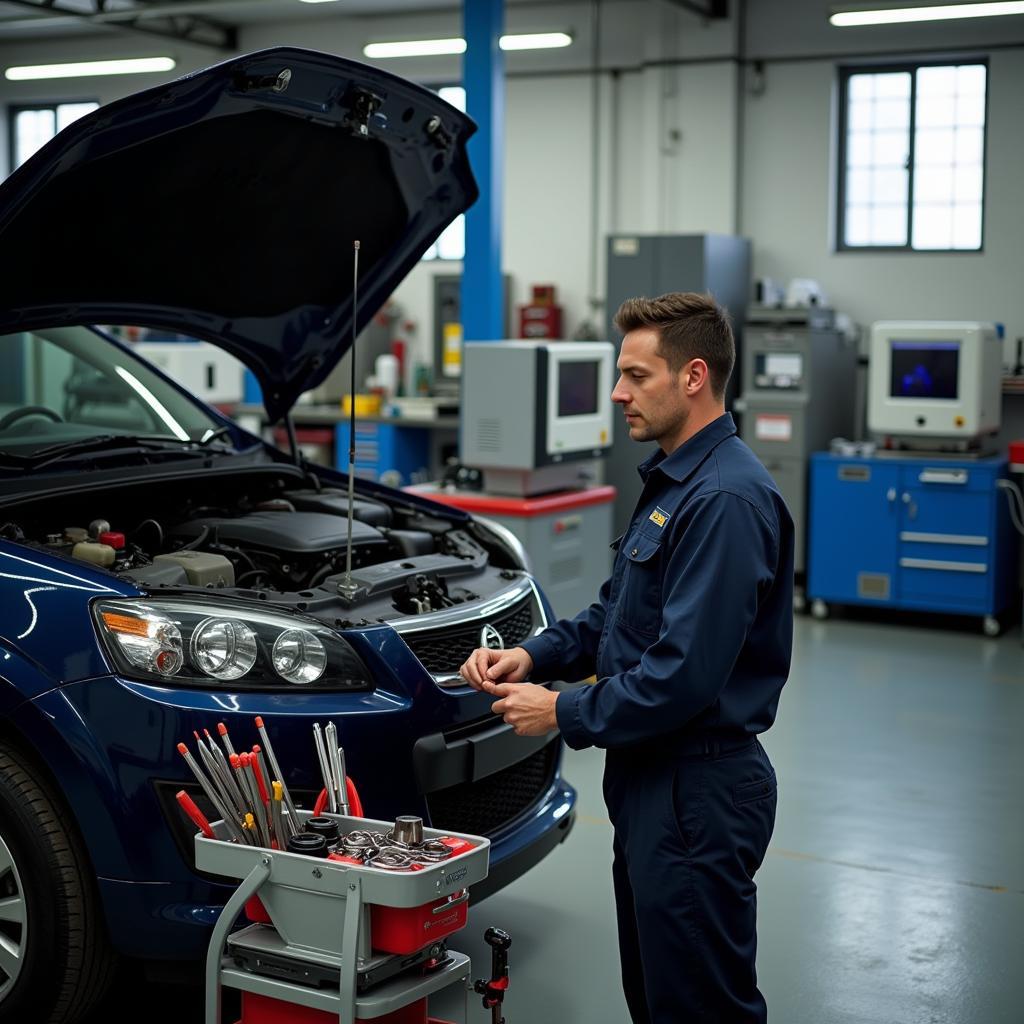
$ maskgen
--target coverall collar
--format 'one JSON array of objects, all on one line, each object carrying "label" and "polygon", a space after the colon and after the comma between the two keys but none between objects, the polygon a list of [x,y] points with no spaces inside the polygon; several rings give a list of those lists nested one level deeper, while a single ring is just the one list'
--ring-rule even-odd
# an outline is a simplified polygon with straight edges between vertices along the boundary
[{"label": "coverall collar", "polygon": [[658,469],[672,479],[681,483],[692,474],[718,444],[737,433],[736,427],[730,412],[726,412],[709,424],[667,456],[660,448],[652,455],[638,466],[638,470],[645,483],[653,470]]}]

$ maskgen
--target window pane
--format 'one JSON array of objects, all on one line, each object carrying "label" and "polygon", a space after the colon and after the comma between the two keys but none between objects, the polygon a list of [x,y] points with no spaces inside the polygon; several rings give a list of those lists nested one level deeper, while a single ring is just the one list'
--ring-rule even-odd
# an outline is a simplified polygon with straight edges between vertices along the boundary
[{"label": "window pane", "polygon": [[913,239],[912,244],[915,249],[950,249],[952,244],[952,208],[946,205],[926,204],[915,204],[913,214]]},{"label": "window pane", "polygon": [[875,95],[875,81],[878,76],[866,74],[851,75],[848,81],[848,95],[851,102],[860,99],[872,100]]},{"label": "window pane", "polygon": [[70,124],[82,116],[98,108],[99,104],[96,102],[82,102],[84,103],[62,104],[57,107],[57,131],[62,130]]},{"label": "window pane", "polygon": [[953,247],[959,249],[979,249],[981,244],[981,230],[982,226],[981,203],[957,205],[953,211]]},{"label": "window pane", "polygon": [[878,245],[904,245],[906,241],[906,209],[904,205],[895,206],[891,205],[875,206],[872,211],[871,228],[871,244]]},{"label": "window pane", "polygon": [[908,172],[900,168],[900,170],[876,170],[873,175],[873,201],[877,203],[895,204],[906,204],[908,186]]},{"label": "window pane", "polygon": [[938,97],[936,96],[952,97],[956,94],[958,75],[956,66],[941,66],[939,67],[922,67],[917,70],[917,86],[918,96]]},{"label": "window pane", "polygon": [[956,123],[960,126],[983,126],[985,117],[985,99],[984,94],[978,95],[969,95],[960,93],[957,98],[956,105]]},{"label": "window pane", "polygon": [[454,106],[462,112],[466,112],[466,95],[465,88],[461,86],[449,86],[438,89],[438,93],[445,101]]},{"label": "window pane", "polygon": [[870,214],[870,206],[847,206],[844,232],[845,240],[848,245],[870,245],[870,231],[871,227]]},{"label": "window pane", "polygon": [[908,156],[908,132],[881,132],[875,135],[874,144],[874,162],[876,166],[899,167],[905,167]]},{"label": "window pane", "polygon": [[[425,260],[444,259],[461,260],[465,257],[465,216],[461,215],[445,229],[434,244],[429,247],[420,259]],[[465,113],[466,107],[466,92],[463,86],[447,86],[437,90],[438,96]]]},{"label": "window pane", "polygon": [[953,165],[956,142],[954,130],[948,129],[932,129],[918,131],[916,138],[916,161],[918,165]]},{"label": "window pane", "polygon": [[909,72],[898,72],[894,73],[886,73],[874,75],[876,90],[875,94],[877,98],[904,99],[909,99],[911,81]]},{"label": "window pane", "polygon": [[18,167],[56,134],[56,121],[53,109],[19,111],[16,116],[15,131],[15,152],[13,156],[13,166]]},{"label": "window pane", "polygon": [[982,128],[965,128],[957,130],[955,144],[955,158],[957,163],[972,164],[981,163],[983,159],[983,148],[984,134]]},{"label": "window pane", "polygon": [[906,131],[909,126],[909,103],[904,99],[879,101],[875,103],[875,127],[880,130],[895,129]]},{"label": "window pane", "polygon": [[846,182],[846,202],[850,204],[865,204],[871,201],[872,189],[872,172],[868,169],[849,170]]},{"label": "window pane", "polygon": [[951,97],[945,96],[939,97],[919,96],[917,101],[915,114],[916,126],[919,129],[947,127],[954,122],[955,102]]},{"label": "window pane", "polygon": [[915,177],[915,202],[932,203],[940,202],[951,203],[953,199],[954,187],[954,168],[950,167],[918,167]]},{"label": "window pane", "polygon": [[874,124],[875,110],[875,103],[870,100],[854,100],[849,104],[847,125],[850,132],[865,132],[870,131]]},{"label": "window pane", "polygon": [[847,166],[852,167],[866,167],[872,164],[873,139],[871,134],[866,132],[856,132],[849,136],[847,146]]},{"label": "window pane", "polygon": [[957,68],[957,91],[959,95],[985,96],[986,86],[987,69],[985,65],[964,65]]},{"label": "window pane", "polygon": [[462,260],[465,254],[465,215],[460,215],[441,233],[437,244],[439,257],[443,259]]},{"label": "window pane", "polygon": [[980,202],[982,197],[982,165],[970,165],[958,164],[955,170],[955,177],[954,198],[957,203],[972,202]]}]

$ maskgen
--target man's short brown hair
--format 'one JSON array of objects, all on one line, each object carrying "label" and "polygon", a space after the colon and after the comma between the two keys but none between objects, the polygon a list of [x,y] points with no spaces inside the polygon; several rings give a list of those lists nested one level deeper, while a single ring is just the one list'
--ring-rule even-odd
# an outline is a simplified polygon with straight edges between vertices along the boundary
[{"label": "man's short brown hair", "polygon": [[658,354],[665,359],[671,371],[676,374],[691,359],[700,358],[707,362],[712,393],[715,398],[722,399],[736,359],[735,343],[729,315],[710,295],[691,292],[671,292],[652,299],[644,297],[627,299],[619,308],[614,318],[614,324],[623,334],[642,328],[654,329],[659,335]]}]

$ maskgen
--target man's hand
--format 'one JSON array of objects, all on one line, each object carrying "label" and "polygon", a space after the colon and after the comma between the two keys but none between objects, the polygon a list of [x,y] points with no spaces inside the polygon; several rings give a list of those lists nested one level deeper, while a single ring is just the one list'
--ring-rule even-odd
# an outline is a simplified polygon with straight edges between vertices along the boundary
[{"label": "man's hand", "polygon": [[491,710],[496,714],[502,715],[504,721],[512,726],[516,735],[525,736],[539,736],[558,728],[555,707],[558,695],[539,685],[525,684],[493,683],[485,680],[482,689],[500,698],[493,704]]},{"label": "man's hand", "polygon": [[484,690],[484,682],[501,683],[519,683],[525,678],[533,665],[531,656],[521,646],[506,650],[499,650],[487,648],[477,648],[461,667],[459,671],[463,678],[473,687],[478,690]]}]

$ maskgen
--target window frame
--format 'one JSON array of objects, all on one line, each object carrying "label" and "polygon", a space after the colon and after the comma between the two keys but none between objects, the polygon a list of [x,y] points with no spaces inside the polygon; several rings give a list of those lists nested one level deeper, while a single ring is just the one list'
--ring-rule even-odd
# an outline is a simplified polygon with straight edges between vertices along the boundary
[{"label": "window frame", "polygon": [[93,97],[85,98],[79,97],[43,102],[12,103],[6,105],[7,125],[7,154],[8,174],[12,173],[21,165],[16,163],[16,146],[17,134],[16,123],[18,114],[23,112],[52,111],[56,123],[58,108],[67,105],[77,105],[87,103],[96,103],[98,109],[102,104],[101,99]]},{"label": "window frame", "polygon": [[[987,192],[987,163],[989,132],[990,68],[988,56],[971,55],[930,59],[908,59],[903,61],[838,65],[838,126],[835,241],[835,253],[908,253],[917,255],[940,254],[974,255],[984,254]],[[915,173],[917,70],[926,67],[953,67],[977,63],[985,67],[985,94],[982,150],[981,225],[980,245],[976,248],[937,248],[917,249],[912,246]],[[907,198],[906,245],[848,245],[845,240],[848,118],[848,85],[850,77],[860,74],[910,73],[908,179]]]}]

